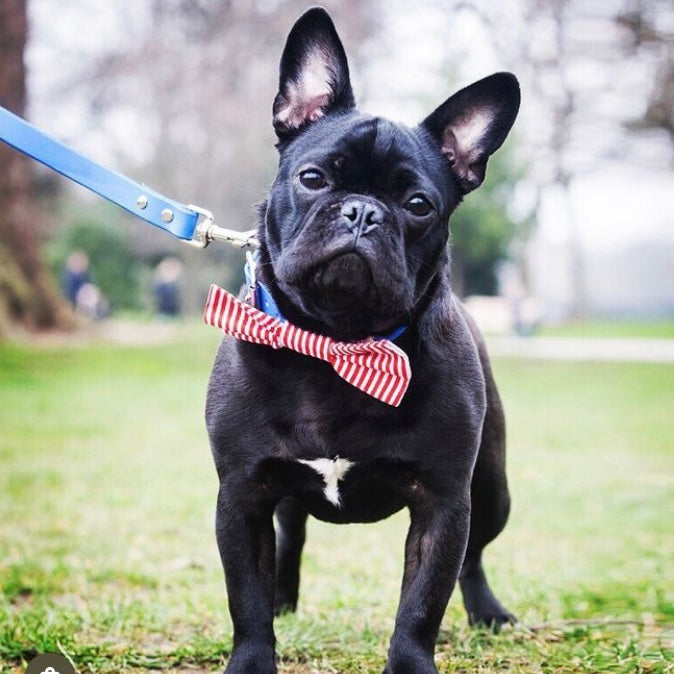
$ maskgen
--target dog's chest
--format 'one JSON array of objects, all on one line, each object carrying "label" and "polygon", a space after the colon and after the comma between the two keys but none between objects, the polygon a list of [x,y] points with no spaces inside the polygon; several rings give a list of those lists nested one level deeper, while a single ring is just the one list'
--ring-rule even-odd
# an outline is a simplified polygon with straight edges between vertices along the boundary
[{"label": "dog's chest", "polygon": [[326,500],[337,507],[341,507],[340,483],[354,464],[353,462],[342,458],[337,457],[332,459],[325,458],[321,458],[310,460],[298,460],[299,463],[309,467],[315,471],[322,479],[324,483],[323,494]]},{"label": "dog's chest", "polygon": [[328,396],[320,398],[314,394],[313,398],[297,396],[298,406],[292,415],[276,421],[274,432],[275,448],[269,466],[272,472],[270,476],[279,496],[292,496],[298,499],[313,516],[334,522],[371,521],[376,516],[392,512],[399,507],[397,495],[399,482],[398,467],[388,458],[387,443],[380,438],[366,414],[352,414],[348,408],[348,400],[333,404]]}]

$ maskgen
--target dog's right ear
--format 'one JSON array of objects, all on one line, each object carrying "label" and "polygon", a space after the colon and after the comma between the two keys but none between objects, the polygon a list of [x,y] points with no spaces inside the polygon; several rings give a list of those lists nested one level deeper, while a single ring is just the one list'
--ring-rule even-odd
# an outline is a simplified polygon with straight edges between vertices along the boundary
[{"label": "dog's right ear", "polygon": [[348,64],[344,49],[331,19],[323,8],[315,7],[304,13],[298,20],[289,34],[280,63],[279,89],[273,104],[273,126],[280,140],[284,140],[329,112],[352,109],[355,104],[349,76]]}]

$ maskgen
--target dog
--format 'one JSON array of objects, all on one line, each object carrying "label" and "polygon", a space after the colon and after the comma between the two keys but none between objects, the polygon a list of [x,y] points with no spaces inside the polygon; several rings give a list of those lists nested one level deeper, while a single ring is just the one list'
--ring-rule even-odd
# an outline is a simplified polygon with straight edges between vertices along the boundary
[{"label": "dog", "polygon": [[[216,512],[216,536],[224,570],[234,635],[226,674],[276,673],[273,616],[297,607],[301,556],[308,514],[332,523],[372,522],[407,508],[410,514],[400,601],[384,674],[436,674],[434,648],[443,614],[458,579],[470,623],[497,627],[515,620],[490,591],[482,564],[482,550],[504,528],[510,508],[506,477],[504,416],[482,337],[450,288],[449,217],[465,195],[483,182],[488,158],[501,146],[516,119],[520,98],[518,80],[510,73],[496,73],[457,92],[414,128],[356,111],[345,51],[332,21],[323,8],[312,8],[300,17],[289,34],[280,62],[279,90],[273,102],[273,124],[278,140],[279,170],[264,202],[260,205],[259,246],[251,292],[254,310],[242,301],[236,325],[263,317],[258,333],[273,323],[286,342],[262,343],[231,328],[219,347],[210,379],[206,405],[207,428],[220,484]],[[356,369],[395,358],[391,382],[384,378],[376,391],[366,390]],[[353,358],[340,372],[333,361],[287,347],[311,339]],[[385,397],[393,386],[398,399]],[[359,348],[383,351],[365,355]]]}]

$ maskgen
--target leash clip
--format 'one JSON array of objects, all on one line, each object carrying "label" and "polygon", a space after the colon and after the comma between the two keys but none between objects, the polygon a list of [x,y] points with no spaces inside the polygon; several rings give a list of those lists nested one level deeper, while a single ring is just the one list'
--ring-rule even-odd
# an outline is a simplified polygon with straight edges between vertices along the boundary
[{"label": "leash clip", "polygon": [[244,267],[245,285],[244,300],[253,307],[256,307],[256,291],[257,287],[256,270],[255,268],[257,255],[252,253],[250,251],[246,251],[246,263]]},{"label": "leash clip", "polygon": [[202,249],[209,245],[213,241],[221,241],[229,243],[240,249],[247,248],[259,248],[259,242],[256,237],[256,230],[250,230],[243,232],[227,229],[215,225],[213,213],[208,210],[198,206],[190,204],[186,207],[203,217],[195,228],[194,234],[191,240],[185,242],[197,248]]}]

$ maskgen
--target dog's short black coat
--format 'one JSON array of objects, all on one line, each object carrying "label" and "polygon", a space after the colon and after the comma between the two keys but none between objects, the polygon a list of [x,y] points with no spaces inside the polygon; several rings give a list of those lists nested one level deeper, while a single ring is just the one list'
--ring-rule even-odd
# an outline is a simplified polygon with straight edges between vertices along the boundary
[{"label": "dog's short black coat", "polygon": [[[399,409],[365,395],[338,377],[327,363],[291,352],[224,338],[213,369],[207,400],[207,424],[220,483],[215,524],[234,628],[234,647],[226,672],[275,673],[273,613],[297,608],[300,561],[307,514],[336,523],[376,521],[406,507],[410,513],[401,596],[385,673],[433,674],[434,643],[449,597],[458,578],[470,622],[498,626],[514,619],[492,594],[481,566],[482,550],[504,527],[510,507],[505,472],[503,413],[481,337],[450,289],[447,222],[462,196],[482,183],[488,158],[502,143],[516,118],[520,93],[514,76],[500,72],[457,92],[414,129],[356,111],[346,57],[330,17],[318,7],[303,14],[291,31],[281,61],[279,91],[272,107],[280,157],[278,174],[260,211],[258,277],[267,285],[285,317],[298,326],[345,341],[386,334],[402,324],[408,326],[396,342],[409,356],[413,379]],[[333,475],[331,498],[315,459],[335,468],[339,457],[349,469]]]}]

